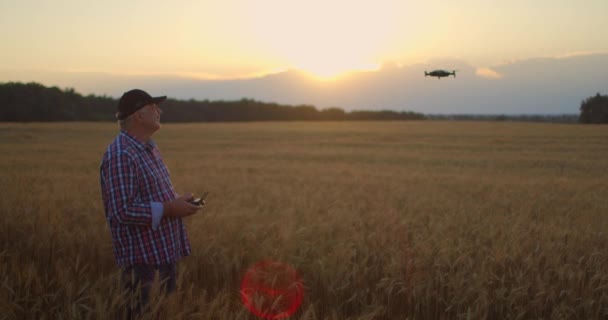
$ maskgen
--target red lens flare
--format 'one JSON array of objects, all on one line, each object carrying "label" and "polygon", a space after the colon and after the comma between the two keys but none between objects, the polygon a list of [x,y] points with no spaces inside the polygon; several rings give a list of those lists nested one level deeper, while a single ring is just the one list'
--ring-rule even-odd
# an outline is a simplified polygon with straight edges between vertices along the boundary
[{"label": "red lens flare", "polygon": [[249,268],[245,274],[241,284],[241,298],[243,303],[247,309],[257,316],[266,319],[281,319],[286,318],[294,314],[298,309],[302,302],[304,289],[302,280],[293,267],[285,263],[274,261],[262,261]]}]

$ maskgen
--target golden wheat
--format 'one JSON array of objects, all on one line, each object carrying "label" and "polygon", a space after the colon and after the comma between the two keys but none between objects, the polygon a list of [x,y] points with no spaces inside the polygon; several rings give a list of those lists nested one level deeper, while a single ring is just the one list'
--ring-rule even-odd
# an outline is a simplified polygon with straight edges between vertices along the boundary
[{"label": "golden wheat", "polygon": [[[167,124],[155,135],[178,192],[210,192],[205,211],[186,220],[194,254],[179,263],[178,293],[168,297],[155,296],[150,308],[163,319],[257,319],[240,303],[239,284],[248,267],[268,258],[293,265],[304,280],[304,302],[292,319],[600,319],[608,316],[608,218],[606,214],[608,206],[608,127],[548,124],[460,122],[421,122],[298,122],[215,124]],[[114,123],[34,123],[30,124],[0,124],[0,319],[109,319],[125,298],[117,288],[118,277],[100,197],[98,171],[101,155],[118,130]]]}]

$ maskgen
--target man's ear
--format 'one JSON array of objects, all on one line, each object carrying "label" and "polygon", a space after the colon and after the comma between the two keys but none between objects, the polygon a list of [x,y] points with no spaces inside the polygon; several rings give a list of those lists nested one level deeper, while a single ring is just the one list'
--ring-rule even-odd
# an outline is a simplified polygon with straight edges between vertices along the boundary
[{"label": "man's ear", "polygon": [[138,111],[137,111],[132,115],[133,117],[134,122],[140,122],[141,118],[141,113],[139,109]]}]

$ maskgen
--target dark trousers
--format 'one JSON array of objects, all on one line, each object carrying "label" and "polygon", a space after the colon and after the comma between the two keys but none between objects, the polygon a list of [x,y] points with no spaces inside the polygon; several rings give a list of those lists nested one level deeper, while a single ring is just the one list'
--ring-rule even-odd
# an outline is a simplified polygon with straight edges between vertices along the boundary
[{"label": "dark trousers", "polygon": [[127,293],[127,302],[122,310],[119,311],[118,319],[133,319],[144,313],[148,305],[150,297],[150,292],[157,276],[161,286],[161,294],[169,294],[175,291],[177,274],[175,263],[160,265],[134,265],[123,269],[121,280],[122,287]]}]

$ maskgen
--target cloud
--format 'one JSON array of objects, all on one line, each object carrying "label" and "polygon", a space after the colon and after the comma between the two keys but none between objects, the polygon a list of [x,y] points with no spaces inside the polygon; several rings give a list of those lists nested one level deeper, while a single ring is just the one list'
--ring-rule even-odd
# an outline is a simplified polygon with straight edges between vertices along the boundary
[{"label": "cloud", "polygon": [[500,79],[504,76],[503,75],[496,71],[492,69],[488,68],[477,68],[476,73],[476,75],[483,78],[492,79]]},{"label": "cloud", "polygon": [[608,51],[576,51],[574,52],[570,52],[568,53],[555,56],[556,59],[565,59],[570,58],[583,56],[600,55],[608,54]]}]

